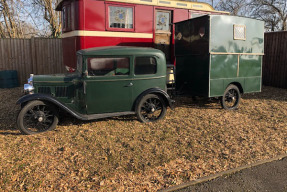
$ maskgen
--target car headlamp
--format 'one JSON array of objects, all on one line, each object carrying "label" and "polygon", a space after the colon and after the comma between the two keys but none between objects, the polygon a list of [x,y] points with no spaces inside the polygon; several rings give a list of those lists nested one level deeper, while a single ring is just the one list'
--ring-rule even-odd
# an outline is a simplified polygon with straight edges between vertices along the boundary
[{"label": "car headlamp", "polygon": [[28,80],[28,84],[32,86],[33,86],[33,78],[34,74],[30,74],[30,78]]},{"label": "car headlamp", "polygon": [[33,84],[33,76],[35,75],[31,74],[30,73],[30,78],[28,80],[28,84],[24,84],[24,93],[29,94],[33,94],[34,89]]}]

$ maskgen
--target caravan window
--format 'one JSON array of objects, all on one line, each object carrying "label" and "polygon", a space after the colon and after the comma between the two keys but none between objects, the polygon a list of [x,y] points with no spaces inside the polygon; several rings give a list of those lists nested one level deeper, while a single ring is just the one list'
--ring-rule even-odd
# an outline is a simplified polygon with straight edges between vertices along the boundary
[{"label": "caravan window", "polygon": [[234,40],[246,40],[246,26],[244,25],[234,25]]},{"label": "caravan window", "polygon": [[129,30],[129,31],[134,29],[134,12],[133,7],[128,7],[112,6],[108,6],[108,11],[109,15],[108,22],[108,28],[112,29]]}]

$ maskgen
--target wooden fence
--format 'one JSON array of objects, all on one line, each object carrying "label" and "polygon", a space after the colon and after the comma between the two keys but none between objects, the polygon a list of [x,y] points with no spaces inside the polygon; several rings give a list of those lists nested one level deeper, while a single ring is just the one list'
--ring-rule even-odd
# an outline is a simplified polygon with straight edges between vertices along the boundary
[{"label": "wooden fence", "polygon": [[287,88],[287,31],[282,31],[284,32],[279,32],[265,33],[265,55],[263,61],[263,83],[264,85],[277,87],[283,88]]},{"label": "wooden fence", "polygon": [[[18,72],[19,83],[22,84],[26,83],[27,79],[31,73],[39,75],[40,74],[52,74],[65,72],[62,55],[62,39],[37,38],[33,38],[31,39],[0,39],[0,70],[17,70]],[[263,61],[263,84],[276,87],[287,88],[287,31],[283,32],[265,33],[265,55]]]},{"label": "wooden fence", "polygon": [[18,77],[20,85],[26,83],[28,78],[31,73],[39,75],[40,74],[46,74],[63,73],[65,70],[63,65],[62,52],[62,39],[37,38],[30,39],[0,39],[0,70],[18,70]]}]

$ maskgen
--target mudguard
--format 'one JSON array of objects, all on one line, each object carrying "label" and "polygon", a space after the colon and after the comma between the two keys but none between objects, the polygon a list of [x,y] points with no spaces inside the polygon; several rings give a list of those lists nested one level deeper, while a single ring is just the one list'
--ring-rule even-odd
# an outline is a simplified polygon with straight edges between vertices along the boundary
[{"label": "mudguard", "polygon": [[152,88],[150,89],[149,89],[145,91],[139,95],[136,101],[135,108],[136,109],[139,103],[144,96],[148,94],[156,94],[162,96],[162,97],[165,101],[167,105],[168,106],[172,109],[174,109],[174,107],[173,103],[175,103],[175,101],[171,99],[167,92],[159,88]]},{"label": "mudguard", "polygon": [[22,104],[26,103],[30,101],[37,100],[50,102],[51,103],[75,117],[82,120],[87,120],[89,119],[85,118],[85,115],[80,114],[71,109],[53,97],[49,95],[43,94],[39,94],[35,93],[37,94],[32,94],[26,95],[20,98],[16,103],[17,104]]}]

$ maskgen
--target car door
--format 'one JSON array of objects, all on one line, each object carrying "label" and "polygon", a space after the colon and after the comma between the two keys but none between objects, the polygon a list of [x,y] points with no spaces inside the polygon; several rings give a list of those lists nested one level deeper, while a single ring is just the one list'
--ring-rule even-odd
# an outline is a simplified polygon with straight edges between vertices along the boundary
[{"label": "car door", "polygon": [[146,56],[142,55],[140,56],[135,56],[134,61],[134,74],[133,85],[134,83],[133,90],[133,99],[134,101],[145,91],[152,88],[158,88],[164,90],[165,90],[166,84],[166,67],[165,62],[160,64],[160,60],[154,56],[148,55]]},{"label": "car door", "polygon": [[122,56],[118,57],[108,56],[110,57],[104,56],[106,57],[88,57],[86,61],[87,63],[87,69],[88,73],[84,80],[84,84],[86,96],[86,106],[88,114],[94,114],[111,113],[131,111],[132,107],[131,96],[132,98],[132,77],[130,72],[131,70],[131,58],[127,56]]}]

